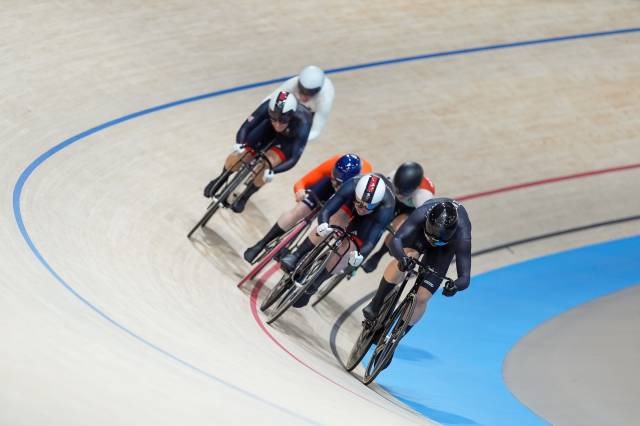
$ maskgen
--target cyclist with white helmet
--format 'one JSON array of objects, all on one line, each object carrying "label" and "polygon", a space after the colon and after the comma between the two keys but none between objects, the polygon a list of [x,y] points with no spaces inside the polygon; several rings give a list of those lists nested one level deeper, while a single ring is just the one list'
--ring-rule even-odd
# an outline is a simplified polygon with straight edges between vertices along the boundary
[{"label": "cyclist with white helmet", "polygon": [[[266,155],[274,169],[270,170],[264,167],[260,170],[255,170],[256,177],[241,197],[239,197],[231,207],[234,212],[242,212],[249,197],[259,190],[264,184],[272,180],[274,175],[288,170],[295,166],[304,151],[311,126],[312,117],[308,109],[299,105],[296,98],[291,92],[281,91],[263,102],[244,122],[237,133],[233,152],[227,157],[221,174],[207,185],[204,190],[204,196],[210,198],[224,185],[228,177],[227,170],[235,170],[246,151],[252,154],[263,149],[271,143]],[[248,156],[244,156],[245,161],[249,160]]]},{"label": "cyclist with white helmet", "polygon": [[[391,189],[391,185],[384,176],[374,173],[361,176],[357,176],[342,184],[338,191],[330,198],[318,215],[318,225],[294,252],[284,257],[281,261],[281,267],[287,272],[293,271],[302,257],[310,251],[325,238],[332,234],[334,230],[330,225],[337,225],[348,230],[354,237],[341,247],[340,259],[332,259],[327,266],[311,285],[305,294],[292,306],[297,307],[305,306],[322,283],[332,275],[342,272],[345,268],[356,269],[375,246],[382,234],[393,218],[395,206],[395,197]],[[346,256],[348,252],[348,259],[345,263]]]},{"label": "cyclist with white helmet", "polygon": [[313,114],[313,121],[309,137],[309,141],[315,140],[321,133],[325,125],[331,111],[335,93],[333,84],[321,68],[311,65],[302,69],[299,75],[291,78],[284,82],[272,95],[280,91],[287,91],[292,93],[298,98],[299,102],[311,110]]},{"label": "cyclist with white helmet", "polygon": [[399,229],[392,241],[390,251],[394,258],[388,265],[380,282],[379,287],[371,302],[362,310],[366,319],[372,321],[376,318],[385,298],[395,286],[403,281],[406,271],[412,270],[418,261],[424,266],[431,267],[436,272],[417,277],[422,282],[417,294],[417,304],[406,332],[423,316],[428,302],[439,287],[455,255],[458,276],[452,288],[445,287],[442,295],[450,297],[467,288],[470,283],[471,259],[471,223],[465,208],[455,200],[448,198],[435,198],[428,201],[414,211]]},{"label": "cyclist with white helmet", "polygon": [[301,220],[310,214],[319,204],[327,201],[338,189],[342,183],[362,173],[368,173],[372,171],[371,164],[354,153],[344,155],[336,155],[325,161],[312,170],[296,182],[293,189],[295,194],[296,204],[294,208],[283,213],[273,226],[263,238],[244,252],[245,261],[252,262],[261,251],[273,240],[279,237]]},{"label": "cyclist with white helmet", "polygon": [[[431,180],[425,176],[422,166],[418,163],[414,162],[405,162],[387,177],[392,181],[396,196],[396,207],[395,216],[391,224],[391,228],[396,232],[407,218],[417,207],[422,205],[435,195],[435,187]],[[393,234],[389,233],[380,249],[369,257],[362,267],[365,272],[369,273],[376,269],[381,259],[389,250]]]}]

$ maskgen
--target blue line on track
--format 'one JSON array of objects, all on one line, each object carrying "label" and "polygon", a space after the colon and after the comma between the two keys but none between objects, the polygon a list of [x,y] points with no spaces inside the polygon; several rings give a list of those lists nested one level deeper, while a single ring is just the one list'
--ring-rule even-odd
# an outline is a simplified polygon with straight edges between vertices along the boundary
[{"label": "blue line on track", "polygon": [[[291,76],[283,77],[234,87],[184,99],[160,105],[123,116],[87,130],[61,142],[43,153],[31,162],[20,175],[14,187],[13,196],[13,205],[14,217],[21,234],[29,247],[36,257],[42,264],[63,287],[100,316],[121,330],[150,348],[191,369],[250,398],[280,410],[310,423],[314,422],[283,407],[279,406],[219,378],[185,361],[150,342],[118,322],[80,294],[55,271],[40,252],[32,240],[24,223],[20,206],[22,192],[29,178],[42,163],[63,149],[100,131],[129,120],[159,111],[202,100],[282,82]],[[327,70],[331,74],[414,61],[518,47],[582,39],[626,34],[640,32],[640,27],[623,29],[533,40],[433,53],[374,62]]]}]

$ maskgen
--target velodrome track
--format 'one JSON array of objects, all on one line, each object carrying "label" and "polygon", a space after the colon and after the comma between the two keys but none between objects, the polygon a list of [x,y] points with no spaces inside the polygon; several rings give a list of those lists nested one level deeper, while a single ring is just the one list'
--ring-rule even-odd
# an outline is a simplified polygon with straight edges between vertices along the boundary
[{"label": "velodrome track", "polygon": [[[550,254],[638,235],[640,137],[640,39],[637,2],[612,4],[593,1],[576,5],[526,2],[421,4],[327,3],[310,6],[273,3],[273,10],[257,4],[217,5],[194,3],[11,3],[3,9],[2,74],[2,213],[2,347],[0,413],[1,424],[179,424],[316,423],[428,424],[415,408],[439,423],[515,424],[551,422],[555,424],[630,424],[637,417],[638,371],[632,361],[637,352],[637,276],[633,245],[599,254],[597,285],[571,287],[547,277],[542,296],[535,285],[528,293],[490,272]],[[412,410],[379,387],[365,388],[339,365],[357,333],[360,305],[379,279],[362,275],[317,309],[289,313],[274,327],[264,326],[252,307],[263,282],[234,288],[247,267],[238,255],[269,226],[291,197],[290,186],[300,173],[332,153],[348,149],[362,154],[383,172],[410,158],[421,161],[441,194],[465,198],[475,229],[472,289],[451,300],[436,299],[420,329],[437,336],[415,333],[407,347],[433,357],[399,359],[379,380]],[[311,61],[331,70],[337,93],[333,114],[321,139],[309,146],[299,166],[256,195],[244,215],[221,214],[192,244],[184,236],[207,205],[199,194],[230,148],[237,127],[278,78],[293,73]],[[493,365],[506,353],[480,357],[481,342],[516,339],[503,371],[511,393],[541,417],[532,414],[511,395],[513,406],[477,402],[503,391],[480,380],[451,360],[462,353],[473,367]],[[523,295],[535,296],[511,314],[531,332],[525,339],[510,327],[469,327],[488,323]],[[429,371],[417,380],[425,396],[401,381],[403,372],[415,375],[424,365]],[[550,315],[541,329],[523,320],[525,310]],[[576,272],[590,268],[566,258],[556,258]],[[545,276],[524,267],[521,277]],[[475,341],[462,333],[470,328],[476,331]],[[557,298],[567,302],[554,314]]]}]

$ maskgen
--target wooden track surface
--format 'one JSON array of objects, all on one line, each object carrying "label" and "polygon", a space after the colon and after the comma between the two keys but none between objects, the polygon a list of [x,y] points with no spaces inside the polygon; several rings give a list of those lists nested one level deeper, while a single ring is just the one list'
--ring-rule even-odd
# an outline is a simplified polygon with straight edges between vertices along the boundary
[{"label": "wooden track surface", "polygon": [[[233,282],[248,268],[238,255],[265,231],[292,197],[291,185],[303,171],[336,152],[355,151],[370,160],[376,170],[389,171],[408,158],[421,162],[441,195],[459,196],[542,179],[640,163],[640,33],[634,33],[471,53],[332,74],[336,90],[335,106],[323,135],[309,146],[296,169],[280,177],[254,197],[242,217],[223,212],[193,244],[184,237],[206,206],[201,187],[218,172],[242,121],[272,87],[263,87],[190,103],[126,121],[82,138],[39,163],[33,161],[52,147],[84,131],[130,113],[188,97],[293,74],[310,62],[328,69],[422,54],[635,27],[640,20],[637,1],[534,2],[528,1],[368,2],[239,2],[215,4],[188,0],[157,2],[5,2],[0,13],[0,159],[0,190],[4,200],[0,205],[0,330],[4,340],[0,354],[0,424],[156,424],[355,423],[420,424],[429,422],[381,392],[364,387],[337,364],[326,341],[334,318],[377,284],[361,277],[318,312],[298,312],[269,332],[312,370],[293,360],[258,328],[249,310],[248,291],[237,291]],[[474,250],[555,231],[639,214],[640,168],[487,196],[465,202],[473,222]],[[637,221],[535,242],[476,258],[474,273],[549,253],[638,233]],[[337,340],[341,355],[348,351],[359,322],[353,317]]]}]

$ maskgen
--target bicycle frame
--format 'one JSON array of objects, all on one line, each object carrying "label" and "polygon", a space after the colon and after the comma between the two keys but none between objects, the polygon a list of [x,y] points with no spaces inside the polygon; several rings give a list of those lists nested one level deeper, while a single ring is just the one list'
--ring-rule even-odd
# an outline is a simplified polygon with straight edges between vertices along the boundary
[{"label": "bicycle frame", "polygon": [[[338,255],[338,250],[344,240],[352,238],[352,234],[341,227],[336,225],[331,225],[329,226],[335,230],[332,234],[321,241],[310,253],[306,255],[290,275],[295,278],[297,272],[306,264],[305,259],[306,261],[309,257],[311,261],[322,252],[322,251],[326,246],[333,253]],[[315,252],[316,256],[312,256],[310,255]]]},{"label": "bicycle frame", "polygon": [[[354,276],[354,273],[349,274],[343,273],[333,277],[331,282],[328,282],[326,289],[324,284],[316,297],[316,299],[312,302],[312,306],[315,306],[323,300],[327,296],[345,279],[348,281]],[[385,229],[393,236],[395,236],[395,232],[389,224]]]},{"label": "bicycle frame", "polygon": [[270,149],[273,144],[272,140],[265,148],[260,151],[248,162],[243,161],[249,155],[248,151],[244,153],[231,169],[226,171],[228,177],[232,172],[231,170],[237,165],[242,162],[240,169],[236,171],[236,177],[222,188],[220,192],[213,197],[213,201],[209,205],[204,215],[196,225],[192,228],[186,237],[191,238],[192,234],[199,228],[205,227],[209,220],[218,209],[222,202],[248,177],[253,173],[252,180],[255,176],[254,170],[257,164],[264,161],[270,169],[274,169],[272,165],[265,153]]}]

